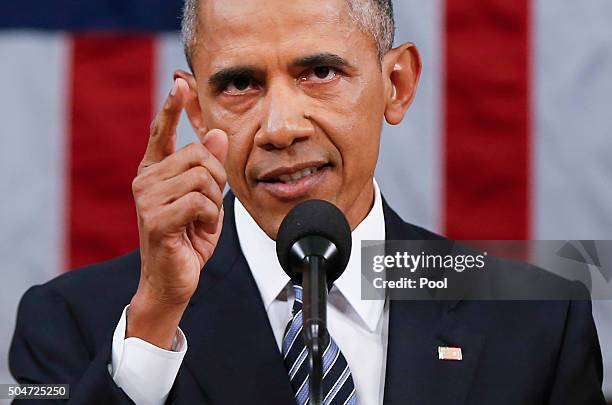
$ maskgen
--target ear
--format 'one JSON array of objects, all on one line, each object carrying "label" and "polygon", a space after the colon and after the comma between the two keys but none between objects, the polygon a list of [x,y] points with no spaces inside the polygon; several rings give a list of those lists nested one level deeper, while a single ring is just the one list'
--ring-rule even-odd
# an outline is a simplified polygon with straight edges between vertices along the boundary
[{"label": "ear", "polygon": [[188,83],[189,88],[189,92],[185,107],[187,115],[193,129],[201,141],[208,131],[203,119],[202,113],[200,107],[197,89],[197,84],[195,78],[192,74],[182,70],[176,70],[173,75],[173,79],[182,78]]},{"label": "ear", "polygon": [[384,77],[386,84],[385,88],[387,101],[385,111],[385,117],[388,123],[392,125],[397,125],[402,121],[415,96],[417,86],[420,76],[422,66],[419,52],[415,45],[411,43],[407,43],[388,51],[383,60],[382,65]]}]

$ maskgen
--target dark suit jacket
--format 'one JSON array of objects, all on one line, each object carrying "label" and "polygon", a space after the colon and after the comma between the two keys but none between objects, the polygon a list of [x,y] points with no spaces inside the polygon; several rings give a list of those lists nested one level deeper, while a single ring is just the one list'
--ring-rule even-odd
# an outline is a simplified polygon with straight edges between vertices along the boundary
[{"label": "dark suit jacket", "polygon": [[[391,301],[384,403],[388,405],[485,404],[557,404],[580,405],[603,404],[601,355],[589,301],[500,302],[488,301]],[[168,400],[177,404],[245,404],[288,405],[293,403],[293,393],[258,290],[238,243],[234,219],[232,194],[226,197],[225,222],[217,249],[202,274],[199,287],[184,315],[181,326],[189,340],[189,348]],[[114,384],[107,367],[111,357],[112,335],[123,309],[129,302],[137,287],[140,267],[139,251],[115,259],[65,274],[48,283],[28,290],[20,303],[16,328],[10,352],[10,370],[19,383],[70,383],[71,403],[94,404],[130,403],[129,398]],[[384,203],[384,210],[387,239],[430,239],[439,237],[427,231],[404,222]],[[460,346],[464,357],[462,361],[440,361],[437,354],[437,346]]]}]

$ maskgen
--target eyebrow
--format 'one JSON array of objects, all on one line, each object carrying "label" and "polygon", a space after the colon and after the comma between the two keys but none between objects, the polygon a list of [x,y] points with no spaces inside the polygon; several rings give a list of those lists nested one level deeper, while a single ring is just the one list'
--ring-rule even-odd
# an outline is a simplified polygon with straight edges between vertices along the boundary
[{"label": "eyebrow", "polygon": [[[352,68],[351,64],[339,55],[331,53],[321,53],[300,57],[291,61],[291,67],[312,68],[319,66],[327,66],[337,68],[342,68],[347,69]],[[244,65],[246,66],[235,66],[222,69],[210,76],[207,83],[213,88],[218,89],[222,88],[238,78],[254,76],[261,70],[253,66]]]},{"label": "eyebrow", "polygon": [[349,62],[340,56],[336,54],[330,53],[319,53],[298,58],[292,61],[291,65],[297,67],[301,67],[310,68],[320,66],[327,66],[337,68],[350,68],[352,67]]},{"label": "eyebrow", "polygon": [[236,66],[222,69],[211,76],[208,80],[209,85],[214,88],[220,88],[230,83],[237,78],[246,77],[250,77],[254,76],[257,69],[251,66]]}]

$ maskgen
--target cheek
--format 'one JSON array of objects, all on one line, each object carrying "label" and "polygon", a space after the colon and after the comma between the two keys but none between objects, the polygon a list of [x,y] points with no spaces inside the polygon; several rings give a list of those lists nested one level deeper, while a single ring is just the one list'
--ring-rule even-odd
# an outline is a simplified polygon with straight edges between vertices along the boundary
[{"label": "cheek", "polygon": [[318,110],[321,117],[326,117],[322,121],[323,129],[328,135],[341,154],[344,170],[353,173],[358,172],[363,174],[373,172],[378,156],[380,135],[384,114],[384,101],[381,83],[367,83],[362,79],[346,85],[334,100],[330,100],[324,105],[320,105]]},{"label": "cheek", "polygon": [[238,112],[232,109],[226,108],[224,105],[211,100],[207,110],[207,122],[210,128],[218,128],[224,130],[230,138],[239,135],[241,135],[244,130],[249,127],[249,123],[252,119],[253,114],[249,111],[242,111]]},{"label": "cheek", "polygon": [[228,154],[225,165],[228,178],[228,182],[231,188],[237,191],[245,187],[246,187],[245,169],[251,150],[252,142],[247,141],[248,137],[235,133],[229,137],[229,145]]},{"label": "cheek", "polygon": [[239,114],[216,103],[212,102],[208,106],[206,117],[206,122],[209,129],[221,129],[227,133],[229,140],[229,147],[228,156],[226,162],[226,169],[228,172],[228,176],[232,176],[235,180],[244,175],[244,170],[248,157],[252,150],[253,144],[253,135],[257,128],[257,123],[254,110]]}]

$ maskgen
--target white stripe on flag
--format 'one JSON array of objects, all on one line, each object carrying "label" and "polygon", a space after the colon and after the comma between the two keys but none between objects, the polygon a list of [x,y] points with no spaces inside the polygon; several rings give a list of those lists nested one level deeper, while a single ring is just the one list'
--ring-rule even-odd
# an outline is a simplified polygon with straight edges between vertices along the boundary
[{"label": "white stripe on flag", "polygon": [[612,92],[612,3],[608,0],[593,0],[586,3],[581,2],[550,0],[537,0],[535,4],[535,74],[534,79],[535,121],[535,235],[537,239],[612,239],[612,169],[611,148],[612,130],[609,99]]},{"label": "white stripe on flag", "polygon": [[[66,170],[65,150],[66,116],[68,97],[67,69],[69,47],[65,35],[17,31],[0,33],[0,54],[2,58],[0,65],[0,87],[3,91],[3,100],[0,116],[2,131],[0,147],[0,160],[2,167],[0,174],[1,215],[0,250],[4,280],[0,285],[0,325],[0,347],[8,349],[13,331],[18,300],[29,286],[46,281],[60,273],[64,266],[64,205]],[[7,369],[7,350],[1,350],[0,355],[0,382],[12,381]]]},{"label": "white stripe on flag", "polygon": [[[609,99],[612,92],[612,4],[609,0],[594,0],[587,2],[548,0],[537,0],[534,5],[534,153],[534,239],[612,239],[612,169],[611,148],[612,130]],[[604,357],[604,391],[612,398],[612,349],[609,343],[612,336],[612,302],[594,301],[593,309]],[[603,278],[592,283],[605,282]]]},{"label": "white stripe on flag", "polygon": [[420,50],[423,61],[423,70],[415,101],[402,123],[396,127],[385,124],[381,145],[381,152],[377,172],[377,177],[383,194],[403,219],[435,231],[441,231],[442,188],[442,124],[444,116],[442,109],[442,71],[443,67],[442,30],[443,7],[440,0],[427,1],[417,0],[394,1],[397,27],[396,45],[409,41],[415,43]]}]

